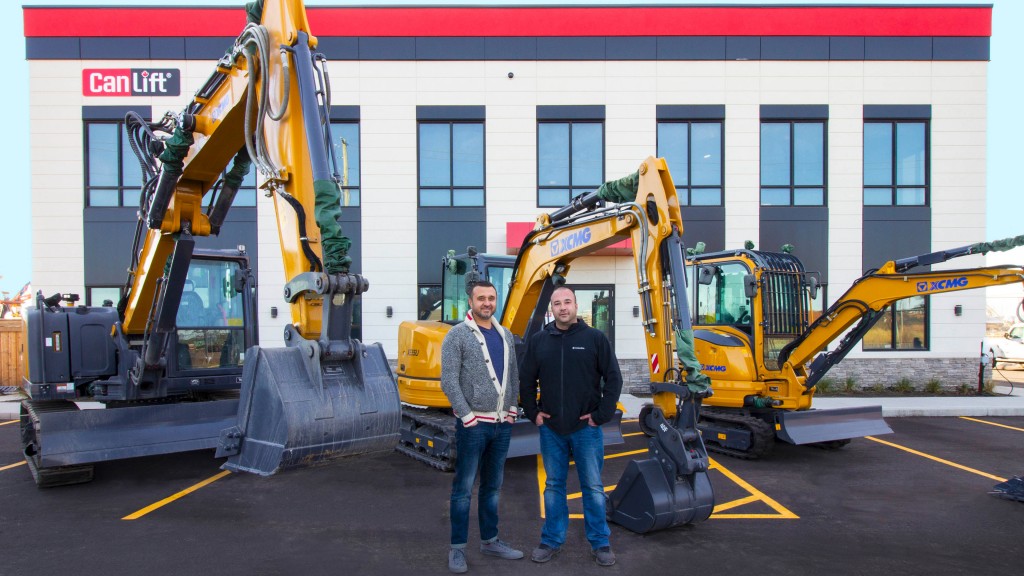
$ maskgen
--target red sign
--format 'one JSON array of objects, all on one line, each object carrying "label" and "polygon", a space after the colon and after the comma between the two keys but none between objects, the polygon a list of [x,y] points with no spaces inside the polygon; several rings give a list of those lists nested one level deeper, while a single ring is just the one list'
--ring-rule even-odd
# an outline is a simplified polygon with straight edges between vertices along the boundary
[{"label": "red sign", "polygon": [[84,96],[178,96],[180,92],[180,71],[176,69],[84,69],[82,73],[82,92]]}]

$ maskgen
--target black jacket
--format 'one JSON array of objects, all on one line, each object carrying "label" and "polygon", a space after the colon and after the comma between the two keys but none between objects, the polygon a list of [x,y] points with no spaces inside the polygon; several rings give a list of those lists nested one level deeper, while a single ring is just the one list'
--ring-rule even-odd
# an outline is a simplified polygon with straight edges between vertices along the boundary
[{"label": "black jacket", "polygon": [[[579,321],[563,333],[552,322],[529,338],[527,349],[520,368],[520,401],[529,420],[535,421],[539,410],[552,415],[544,423],[556,433],[567,435],[579,430],[589,424],[579,416],[590,413],[596,425],[612,420],[622,387],[621,373],[610,344],[604,333]],[[537,398],[538,382],[540,390],[539,402]]]}]

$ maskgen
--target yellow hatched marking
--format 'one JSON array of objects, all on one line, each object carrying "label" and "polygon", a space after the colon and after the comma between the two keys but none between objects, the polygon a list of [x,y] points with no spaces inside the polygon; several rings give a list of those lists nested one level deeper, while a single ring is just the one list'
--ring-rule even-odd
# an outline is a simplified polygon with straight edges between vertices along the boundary
[{"label": "yellow hatched marking", "polygon": [[1016,431],[1024,432],[1024,428],[1020,428],[997,423],[978,419],[969,417],[964,417],[962,416],[958,418],[971,421],[999,427],[1008,429]]},{"label": "yellow hatched marking", "polygon": [[4,422],[0,422],[0,426],[10,425],[13,424],[18,423],[21,421],[19,420],[11,420]]},{"label": "yellow hatched marking", "polygon": [[[716,460],[709,458],[709,470],[718,470],[733,482],[748,492],[748,496],[716,505],[710,518],[717,519],[800,519],[797,515],[719,464]],[[762,502],[777,513],[739,514],[735,513],[727,514],[721,512],[756,502]],[[543,494],[546,480],[542,457],[537,454],[537,471],[540,514],[542,518],[546,517]],[[604,456],[608,459],[639,454],[648,451],[644,449],[609,455]],[[581,492],[567,494],[567,500],[577,500],[583,497]],[[583,519],[584,515],[570,512],[569,519]],[[604,488],[605,492],[613,491],[617,485],[611,485]]]},{"label": "yellow hatched marking", "polygon": [[208,485],[230,474],[232,472],[225,470],[205,480],[175,494],[139,510],[121,519],[123,520],[135,520],[187,495]]},{"label": "yellow hatched marking", "polygon": [[25,465],[26,464],[25,460],[20,462],[0,467],[0,471],[4,471],[6,470],[15,468],[19,466]]},{"label": "yellow hatched marking", "polygon": [[633,433],[628,433],[621,435],[624,437],[628,437],[644,435],[644,433],[642,432],[637,432]]},{"label": "yellow hatched marking", "polygon": [[1004,483],[1007,479],[987,473],[940,458],[915,450],[870,436],[864,437],[869,440],[905,451],[909,453],[929,459],[940,463],[994,480]]}]

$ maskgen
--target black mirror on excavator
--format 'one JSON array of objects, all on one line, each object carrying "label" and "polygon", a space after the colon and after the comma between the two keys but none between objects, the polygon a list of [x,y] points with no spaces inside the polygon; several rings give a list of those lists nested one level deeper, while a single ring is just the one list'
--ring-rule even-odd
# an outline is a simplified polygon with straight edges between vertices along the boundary
[{"label": "black mirror on excavator", "polygon": [[710,285],[713,281],[716,275],[717,268],[712,265],[699,265],[698,280],[699,285]]},{"label": "black mirror on excavator", "polygon": [[757,280],[755,274],[745,274],[743,282],[744,288],[744,292],[746,297],[752,299],[756,297],[757,293]]},{"label": "black mirror on excavator", "polygon": [[810,299],[813,300],[817,298],[819,286],[818,280],[815,276],[807,275],[807,282],[809,294]]}]

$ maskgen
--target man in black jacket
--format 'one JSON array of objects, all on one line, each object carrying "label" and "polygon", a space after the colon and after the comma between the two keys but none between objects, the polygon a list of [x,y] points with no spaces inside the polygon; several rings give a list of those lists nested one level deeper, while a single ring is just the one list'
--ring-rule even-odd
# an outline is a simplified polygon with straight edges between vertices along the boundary
[{"label": "man in black jacket", "polygon": [[[610,343],[604,333],[578,320],[575,294],[569,287],[559,287],[551,295],[551,309],[555,320],[530,338],[520,373],[520,399],[526,414],[539,428],[541,450],[546,476],[544,499],[546,517],[539,546],[532,552],[531,559],[536,562],[547,562],[557,553],[564,542],[569,518],[566,494],[566,481],[571,453],[575,460],[582,492],[586,534],[596,561],[601,567],[615,564],[615,556],[609,545],[609,531],[605,510],[606,499],[601,475],[604,457],[603,438],[600,426],[612,419],[622,386],[622,377]],[[538,383],[540,390],[539,401],[537,397]]]}]

